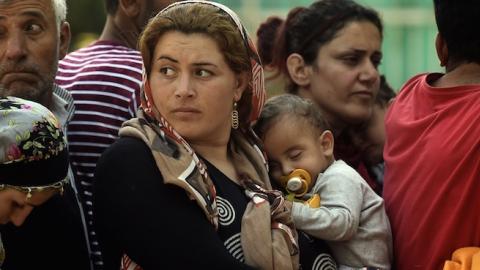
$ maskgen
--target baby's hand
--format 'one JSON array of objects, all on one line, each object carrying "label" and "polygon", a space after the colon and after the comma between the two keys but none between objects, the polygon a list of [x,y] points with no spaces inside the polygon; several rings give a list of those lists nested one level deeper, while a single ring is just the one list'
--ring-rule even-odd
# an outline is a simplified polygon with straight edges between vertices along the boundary
[{"label": "baby's hand", "polygon": [[294,194],[292,193],[285,195],[286,202],[300,202],[310,207],[311,208],[316,208],[320,207],[320,197],[318,194],[314,194],[312,197],[307,200],[304,200],[296,198]]},{"label": "baby's hand", "polygon": [[288,200],[285,200],[284,206],[290,211],[291,211],[293,206],[293,202]]},{"label": "baby's hand", "polygon": [[310,206],[312,208],[316,208],[320,207],[321,200],[319,194],[314,194],[311,198],[306,201],[305,200],[305,204]]}]

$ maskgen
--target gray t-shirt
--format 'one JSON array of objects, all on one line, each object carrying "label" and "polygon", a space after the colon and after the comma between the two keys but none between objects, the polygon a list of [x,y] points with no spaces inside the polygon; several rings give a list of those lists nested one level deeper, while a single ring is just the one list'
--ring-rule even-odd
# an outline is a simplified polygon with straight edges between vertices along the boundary
[{"label": "gray t-shirt", "polygon": [[338,160],[328,167],[325,171],[318,176],[315,185],[307,195],[319,194],[321,199],[321,206],[317,208],[312,208],[300,202],[294,202],[292,210],[293,219],[297,228],[316,238],[326,240],[331,249],[335,259],[340,266],[348,266],[353,268],[372,267],[390,270],[393,256],[392,247],[392,235],[389,221],[385,211],[383,199],[376,194],[362,177],[351,167],[347,165],[344,161]]}]

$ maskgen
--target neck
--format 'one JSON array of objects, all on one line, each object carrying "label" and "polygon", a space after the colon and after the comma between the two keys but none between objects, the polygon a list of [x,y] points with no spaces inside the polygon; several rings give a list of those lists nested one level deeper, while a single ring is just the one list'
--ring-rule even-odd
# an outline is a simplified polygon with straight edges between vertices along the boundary
[{"label": "neck", "polygon": [[341,134],[342,134],[345,129],[347,128],[347,124],[342,120],[338,119],[338,117],[335,117],[331,114],[323,110],[321,110],[323,113],[325,119],[333,133],[335,137],[337,137]]},{"label": "neck", "polygon": [[480,64],[474,63],[467,63],[465,64],[460,64],[455,68],[451,70],[447,69],[447,73],[436,81],[431,84],[436,87],[453,87],[463,85],[475,85],[480,84]]},{"label": "neck", "polygon": [[103,30],[99,40],[108,41],[113,41],[122,45],[129,48],[135,49],[138,37],[140,33],[140,29],[131,24],[125,23],[121,23],[121,20],[109,15],[106,22]]},{"label": "neck", "polygon": [[[322,114],[327,122],[333,130],[334,134],[340,134],[346,127],[346,126],[345,122],[338,119],[333,115],[319,106],[320,110],[321,110]],[[298,90],[298,95],[303,98],[309,99],[315,103],[317,103],[316,102],[312,94],[311,95],[311,90],[301,87]]]},{"label": "neck", "polygon": [[307,89],[303,87],[299,87],[298,90],[297,94],[301,97],[304,98],[309,99],[313,101],[314,99],[312,94],[310,90],[311,89]]},{"label": "neck", "polygon": [[[50,110],[52,110],[54,109],[53,99],[53,91],[51,90],[47,91],[44,91],[44,94],[37,99],[39,100],[33,100],[36,102],[42,105]],[[53,89],[53,85],[52,88],[50,89]]]},{"label": "neck", "polygon": [[212,163],[213,163],[214,160],[226,160],[227,158],[227,145],[219,145],[206,144],[198,143],[190,143],[191,147],[195,150],[195,152]]},{"label": "neck", "polygon": [[195,152],[208,161],[229,178],[235,182],[237,181],[237,176],[235,168],[233,163],[228,153],[228,143],[218,144],[210,144],[194,143],[190,143],[191,147],[195,150]]}]

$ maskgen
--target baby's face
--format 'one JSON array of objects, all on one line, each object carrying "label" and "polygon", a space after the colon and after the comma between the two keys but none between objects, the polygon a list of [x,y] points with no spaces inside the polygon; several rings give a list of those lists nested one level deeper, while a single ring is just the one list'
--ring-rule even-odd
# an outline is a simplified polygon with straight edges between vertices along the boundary
[{"label": "baby's face", "polygon": [[305,121],[288,121],[288,118],[284,118],[271,126],[264,136],[264,145],[268,156],[270,172],[271,177],[278,183],[280,183],[280,178],[289,174],[295,169],[304,169],[312,176],[312,183],[309,188],[310,189],[313,185],[319,173],[323,172],[333,161],[333,140],[331,147],[325,147],[321,136],[310,127]]}]

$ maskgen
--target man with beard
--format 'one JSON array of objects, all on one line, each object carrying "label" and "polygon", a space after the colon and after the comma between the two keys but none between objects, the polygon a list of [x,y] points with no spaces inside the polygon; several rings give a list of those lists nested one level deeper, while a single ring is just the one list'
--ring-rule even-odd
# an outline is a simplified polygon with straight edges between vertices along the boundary
[{"label": "man with beard", "polygon": [[[54,84],[54,78],[57,70],[58,60],[64,57],[67,51],[70,40],[70,28],[66,20],[66,5],[65,0],[0,0],[0,96],[15,96],[37,102],[51,110],[60,121],[61,125],[65,128],[74,111],[73,101],[69,93]],[[86,237],[85,225],[82,218],[82,210],[77,199],[74,185],[68,185],[62,197],[59,193],[46,203],[34,210],[21,227],[17,228],[11,224],[2,226],[0,228],[6,252],[6,257],[2,269],[86,269],[91,268]],[[71,170],[69,176],[70,183],[73,183]]]}]

